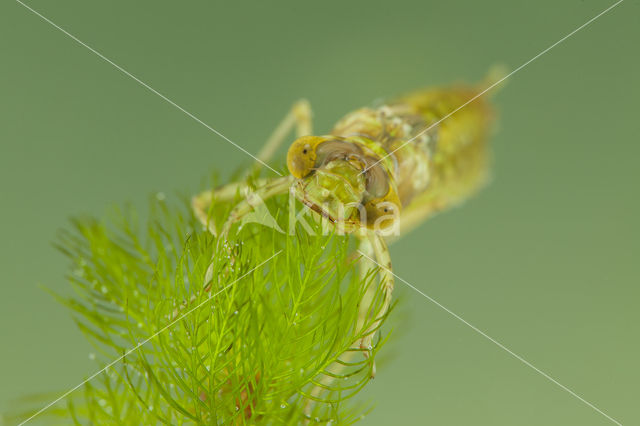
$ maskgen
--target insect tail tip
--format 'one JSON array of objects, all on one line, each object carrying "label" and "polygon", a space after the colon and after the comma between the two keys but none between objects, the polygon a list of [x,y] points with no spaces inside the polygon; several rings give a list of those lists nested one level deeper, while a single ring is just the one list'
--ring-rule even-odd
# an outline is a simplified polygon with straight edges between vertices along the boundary
[{"label": "insect tail tip", "polygon": [[507,65],[500,63],[491,66],[483,82],[483,85],[488,86],[486,87],[497,85],[500,90],[505,84],[504,80],[508,77],[511,72],[509,67]]}]

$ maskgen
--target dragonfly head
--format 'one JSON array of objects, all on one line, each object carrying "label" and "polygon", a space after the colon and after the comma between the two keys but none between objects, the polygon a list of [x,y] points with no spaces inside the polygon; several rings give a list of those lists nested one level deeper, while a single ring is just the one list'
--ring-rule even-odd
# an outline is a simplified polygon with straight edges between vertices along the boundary
[{"label": "dragonfly head", "polygon": [[337,140],[335,136],[306,136],[298,139],[291,145],[287,157],[287,162],[290,173],[297,178],[295,190],[297,197],[306,205],[332,222],[353,222],[358,219],[359,207],[366,191],[366,177],[362,172],[364,167],[353,154],[353,148],[348,142]]},{"label": "dragonfly head", "polygon": [[[386,228],[393,224],[399,210],[399,203],[390,183],[390,179],[382,165],[377,160],[363,145],[349,139],[331,136],[307,136],[299,138],[291,145],[287,157],[287,164],[290,172],[297,180],[295,188],[296,197],[310,208],[334,223],[338,222],[349,225]],[[385,215],[388,220],[378,220]]]}]

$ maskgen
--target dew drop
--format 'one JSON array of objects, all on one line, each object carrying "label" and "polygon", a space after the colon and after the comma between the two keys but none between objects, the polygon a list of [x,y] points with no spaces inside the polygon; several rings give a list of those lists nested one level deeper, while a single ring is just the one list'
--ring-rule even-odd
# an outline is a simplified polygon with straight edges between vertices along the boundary
[{"label": "dew drop", "polygon": [[95,353],[89,353],[89,355],[88,356],[90,360],[95,360],[96,358],[96,357]]},{"label": "dew drop", "polygon": [[160,201],[164,201],[166,197],[164,193],[162,192],[158,192],[156,195],[157,200]]}]

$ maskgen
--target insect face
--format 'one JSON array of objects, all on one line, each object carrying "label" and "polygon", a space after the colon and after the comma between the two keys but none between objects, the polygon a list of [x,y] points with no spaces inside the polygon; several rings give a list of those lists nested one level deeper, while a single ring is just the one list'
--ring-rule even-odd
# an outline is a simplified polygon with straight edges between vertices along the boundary
[{"label": "insect face", "polygon": [[341,222],[346,225],[361,226],[377,229],[387,228],[393,224],[399,215],[400,204],[395,191],[391,187],[391,181],[383,166],[377,163],[378,157],[363,145],[347,138],[332,136],[306,136],[296,140],[289,149],[287,160],[290,172],[298,181],[295,191],[299,199],[310,208],[334,222]]},{"label": "insect face", "polygon": [[299,198],[308,206],[333,222],[339,222],[352,223],[359,222],[362,207],[361,202],[365,192],[365,176],[361,174],[362,170],[356,167],[348,161],[341,159],[336,159],[326,163],[304,178],[298,181],[298,188]]}]

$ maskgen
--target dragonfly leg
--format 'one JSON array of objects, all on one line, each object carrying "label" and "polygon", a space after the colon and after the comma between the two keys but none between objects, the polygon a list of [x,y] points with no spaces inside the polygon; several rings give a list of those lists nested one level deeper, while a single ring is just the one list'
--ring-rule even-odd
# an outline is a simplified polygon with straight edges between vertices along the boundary
[{"label": "dragonfly leg", "polygon": [[[205,228],[215,236],[218,236],[218,227],[212,216],[212,208],[215,202],[232,202],[236,198],[237,194],[245,192],[248,188],[248,184],[244,181],[240,181],[221,186],[213,190],[207,190],[193,197],[191,201],[192,208],[197,218]],[[268,179],[263,178],[256,181],[256,186],[261,187],[267,183]]]},{"label": "dragonfly leg", "polygon": [[[295,128],[297,138],[312,134],[312,113],[310,103],[304,98],[295,103],[270,136],[257,156],[259,160],[265,163],[271,160],[277,150],[286,139],[288,134]],[[216,189],[203,192],[192,198],[192,207],[196,216],[203,225],[214,235],[218,234],[217,226],[211,219],[211,207],[215,201],[229,202],[233,201],[237,194],[248,189],[247,183],[242,179],[238,182],[234,182],[220,187]],[[256,162],[251,170],[247,172],[245,176],[260,169],[262,163]],[[259,189],[267,184],[268,179],[258,179],[256,185]]]},{"label": "dragonfly leg", "polygon": [[[383,237],[372,231],[369,232],[370,250],[375,254],[375,265],[379,267],[379,279],[378,288],[372,287],[366,292],[362,302],[359,321],[363,322],[370,317],[373,321],[369,327],[363,332],[363,336],[360,340],[360,347],[364,352],[365,356],[369,357],[372,349],[372,343],[376,333],[381,325],[391,304],[392,297],[392,293],[394,286],[394,277],[392,273],[390,253]],[[377,312],[370,312],[375,301],[375,296],[378,290],[382,290],[382,303]],[[375,377],[375,363],[372,368],[372,377]],[[363,253],[368,256],[366,252]]]},{"label": "dragonfly leg", "polygon": [[[310,103],[305,99],[301,99],[295,103],[267,140],[257,156],[259,160],[266,163],[271,160],[278,148],[285,142],[288,135],[295,127],[296,133],[296,137],[311,135],[312,131],[312,113]],[[254,171],[259,169],[263,164],[259,162],[256,162],[253,169]]]},{"label": "dragonfly leg", "polygon": [[[318,383],[311,389],[305,403],[304,410],[305,415],[310,418],[312,410],[316,402],[339,377],[360,351],[360,345],[357,339],[350,349],[339,356],[340,361],[331,363],[326,369],[326,373],[317,378]],[[358,250],[351,254],[349,264],[353,260],[360,258],[357,262],[359,276],[361,281],[364,281],[369,270],[376,265],[367,259],[360,256],[358,252],[362,252],[366,254],[370,257],[374,256],[373,250],[368,238],[357,235],[360,240],[358,246]],[[355,332],[358,335],[364,327],[370,310],[370,306],[375,293],[376,288],[372,284],[365,292],[360,303]],[[375,363],[372,367],[372,371],[375,371]]]},{"label": "dragonfly leg", "polygon": [[232,225],[243,219],[248,213],[261,206],[264,201],[272,197],[280,194],[287,193],[293,180],[293,176],[285,176],[267,180],[264,184],[258,187],[255,191],[247,193],[243,200],[238,203],[232,210],[223,226],[220,236],[220,242],[226,240]]},{"label": "dragonfly leg", "polygon": [[[360,303],[356,327],[356,332],[360,333],[363,329],[367,320],[371,315],[371,305],[375,296],[377,289],[375,285],[369,285],[364,294]],[[361,283],[365,281],[368,271],[377,266],[366,257],[360,256],[358,263],[358,269]],[[375,254],[369,238],[361,238],[358,248],[358,252],[363,253],[370,258],[374,258]],[[360,345],[358,341],[354,348],[358,349]]]},{"label": "dragonfly leg", "polygon": [[[250,193],[248,185],[244,184],[239,184],[234,187],[234,183],[221,188],[219,193],[226,196],[233,193],[232,198],[241,190],[247,191],[245,196],[232,210],[218,235],[216,225],[209,219],[210,214],[201,209],[195,207],[197,214],[201,214],[205,221],[205,226],[208,226],[211,232],[218,237],[217,244],[225,243],[229,234],[231,227],[255,209],[260,208],[267,208],[263,204],[264,201],[274,196],[287,192],[291,184],[293,178],[290,176],[281,177],[261,180],[260,186],[254,191]],[[195,197],[193,203],[204,203],[209,200],[214,200],[215,191],[209,191]],[[213,262],[207,270],[205,276],[205,286],[209,286],[213,276]],[[261,222],[267,225],[277,225],[272,217],[273,222],[263,221]],[[231,258],[231,263],[235,260]],[[211,199],[209,193],[212,193]]]},{"label": "dragonfly leg", "polygon": [[[372,312],[379,286],[378,288],[373,282],[367,289],[363,295],[360,303],[355,331],[359,336],[362,332],[363,337],[355,341],[351,349],[340,355],[340,362],[334,362],[326,368],[326,373],[317,378],[318,382],[310,391],[304,406],[304,413],[309,417],[316,402],[337,379],[343,372],[359,351],[363,351],[366,357],[369,357],[374,336],[382,321],[391,301],[391,292],[393,288],[393,277],[390,273],[386,275],[383,269],[379,285],[383,286],[384,303],[378,312]],[[358,250],[354,254],[362,253],[367,256],[360,256],[358,263],[358,270],[362,281],[364,281],[371,268],[376,268],[379,261],[382,265],[390,265],[390,257],[383,239],[377,235],[367,235],[367,233],[359,233],[355,235],[360,239]],[[375,361],[373,361],[371,367],[371,377],[375,377],[376,372]],[[362,331],[371,319],[375,319],[366,331]],[[375,258],[377,262],[371,261]]]}]

